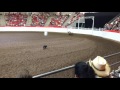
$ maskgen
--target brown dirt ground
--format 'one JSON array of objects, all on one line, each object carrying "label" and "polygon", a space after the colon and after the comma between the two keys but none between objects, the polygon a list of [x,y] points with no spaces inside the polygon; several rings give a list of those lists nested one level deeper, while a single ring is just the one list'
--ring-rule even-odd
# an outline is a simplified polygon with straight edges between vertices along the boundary
[{"label": "brown dirt ground", "polygon": [[[41,33],[35,32],[1,32],[0,35],[0,78],[15,78],[21,70],[26,69],[30,72],[31,75],[36,75],[50,71],[58,69],[71,65],[75,64],[77,62],[82,61],[86,61],[90,59],[90,58],[93,59],[98,55],[103,56],[110,54],[115,53],[120,51],[120,43],[110,40],[92,36],[86,35],[79,35],[75,34],[72,36],[67,35],[69,34],[48,33],[48,35],[46,38],[42,32]],[[44,78],[73,78],[74,76],[74,68],[59,73],[47,76]],[[116,55],[107,59],[110,64],[115,63],[113,62],[119,61],[120,55]],[[42,46],[45,44],[48,45],[48,49],[44,50],[43,50]],[[112,69],[115,69],[120,65],[118,64],[114,66],[113,65]]]}]

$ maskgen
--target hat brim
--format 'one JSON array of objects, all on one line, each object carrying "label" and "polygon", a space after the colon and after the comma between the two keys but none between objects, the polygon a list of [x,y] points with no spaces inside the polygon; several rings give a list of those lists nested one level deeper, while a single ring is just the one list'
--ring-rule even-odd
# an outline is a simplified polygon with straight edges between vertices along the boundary
[{"label": "hat brim", "polygon": [[106,71],[100,71],[96,69],[93,65],[91,60],[89,60],[89,64],[93,69],[97,75],[101,77],[105,77],[109,76],[109,74],[111,70],[111,69],[108,63],[106,63],[105,70]]}]

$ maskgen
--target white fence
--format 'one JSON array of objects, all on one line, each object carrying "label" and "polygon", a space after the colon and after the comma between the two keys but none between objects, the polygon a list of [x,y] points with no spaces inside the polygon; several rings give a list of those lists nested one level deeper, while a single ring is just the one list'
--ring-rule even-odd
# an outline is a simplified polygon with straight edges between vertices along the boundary
[{"label": "white fence", "polygon": [[25,31],[29,31],[36,32],[34,31],[41,32],[47,31],[49,34],[49,32],[64,33],[68,33],[70,30],[71,33],[82,34],[90,35],[97,36],[104,38],[111,39],[116,41],[120,41],[120,33],[109,32],[101,31],[98,29],[78,29],[64,28],[51,28],[47,27],[49,28],[39,27],[0,27],[0,32],[6,32],[10,31],[8,32],[17,31],[21,32],[22,30],[22,32]]}]

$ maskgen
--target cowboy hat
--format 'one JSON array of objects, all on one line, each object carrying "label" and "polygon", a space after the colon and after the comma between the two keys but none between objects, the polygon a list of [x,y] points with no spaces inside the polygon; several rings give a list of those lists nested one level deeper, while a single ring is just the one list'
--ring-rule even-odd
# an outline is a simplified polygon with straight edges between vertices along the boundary
[{"label": "cowboy hat", "polygon": [[102,57],[101,56],[97,56],[93,61],[91,60],[89,60],[89,64],[93,69],[97,75],[101,77],[105,77],[109,76],[111,69],[109,65],[106,60]]}]

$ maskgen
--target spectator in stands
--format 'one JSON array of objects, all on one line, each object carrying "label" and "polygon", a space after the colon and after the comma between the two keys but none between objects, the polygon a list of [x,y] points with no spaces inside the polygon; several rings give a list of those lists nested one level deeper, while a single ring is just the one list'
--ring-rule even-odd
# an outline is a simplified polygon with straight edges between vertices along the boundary
[{"label": "spectator in stands", "polygon": [[115,19],[109,24],[105,24],[105,29],[110,30],[116,30],[116,31],[120,30],[119,26],[120,20],[120,16]]},{"label": "spectator in stands", "polygon": [[18,75],[17,78],[32,78],[32,75],[30,75],[28,70],[24,69],[25,70],[21,70]]},{"label": "spectator in stands", "polygon": [[109,78],[110,73],[111,69],[109,65],[106,60],[102,57],[101,56],[97,56],[94,60],[89,60],[89,65],[93,68],[94,72],[95,70],[96,78],[107,78],[108,77]]},{"label": "spectator in stands", "polygon": [[95,78],[95,73],[93,69],[91,68],[93,67],[88,66],[90,65],[84,62],[79,62],[75,64],[75,77],[78,78]]}]

